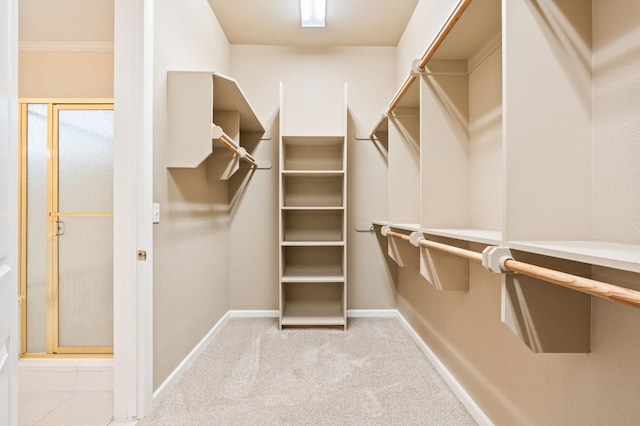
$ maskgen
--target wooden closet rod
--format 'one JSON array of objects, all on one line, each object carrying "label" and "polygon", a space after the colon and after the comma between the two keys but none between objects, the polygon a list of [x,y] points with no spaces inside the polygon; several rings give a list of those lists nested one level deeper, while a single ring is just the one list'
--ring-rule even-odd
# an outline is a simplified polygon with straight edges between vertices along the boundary
[{"label": "wooden closet rod", "polygon": [[252,166],[257,167],[257,163],[254,157],[250,154],[243,148],[237,146],[234,140],[227,135],[220,126],[212,125],[212,139],[216,139],[221,141],[228,149],[232,151],[242,159],[250,163]]},{"label": "wooden closet rod", "polygon": [[[418,63],[418,71],[422,72],[430,60],[469,5],[472,0],[460,0],[456,7],[425,52]],[[384,113],[379,119],[370,135],[370,139],[373,139],[376,131],[386,117],[388,117],[398,105],[401,99],[406,93],[417,78],[414,74],[410,74],[396,93]]]},{"label": "wooden closet rod", "polygon": [[[457,247],[432,241],[423,239],[418,243],[422,246],[435,249],[469,259],[475,261],[482,262],[482,254],[471,250],[464,249]],[[387,235],[395,238],[399,238],[406,241],[410,242],[410,236],[405,234],[399,233],[392,231],[388,231]]]},{"label": "wooden closet rod", "polygon": [[[508,258],[504,262],[503,267],[508,271],[515,272],[584,293],[597,297],[635,307],[640,309],[640,291],[614,285],[534,265]],[[432,248],[482,263],[482,254],[472,251],[449,245],[423,239],[418,242],[422,246]],[[392,231],[388,231],[385,235],[410,242],[410,236]]]}]

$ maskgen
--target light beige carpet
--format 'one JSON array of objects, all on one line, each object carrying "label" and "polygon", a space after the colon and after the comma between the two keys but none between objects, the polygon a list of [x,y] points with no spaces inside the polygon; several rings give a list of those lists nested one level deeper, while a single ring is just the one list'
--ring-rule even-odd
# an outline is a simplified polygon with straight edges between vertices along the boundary
[{"label": "light beige carpet", "polygon": [[137,425],[443,425],[472,425],[476,424],[411,339],[397,319],[359,319],[350,319],[347,331],[327,329],[293,329],[278,331],[276,319],[230,319],[172,390],[166,396],[152,414]]}]

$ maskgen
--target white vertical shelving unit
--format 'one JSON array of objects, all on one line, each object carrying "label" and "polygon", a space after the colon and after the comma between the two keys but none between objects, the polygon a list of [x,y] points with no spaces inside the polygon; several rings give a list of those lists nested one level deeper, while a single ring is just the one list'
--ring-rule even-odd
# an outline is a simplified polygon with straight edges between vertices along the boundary
[{"label": "white vertical shelving unit", "polygon": [[347,161],[346,156],[347,89],[346,85],[339,91],[328,91],[316,86],[306,86],[284,89],[282,85],[280,91],[280,201],[279,237],[280,253],[280,297],[279,322],[280,328],[288,326],[333,326],[346,328],[346,299],[347,295],[346,240]]}]

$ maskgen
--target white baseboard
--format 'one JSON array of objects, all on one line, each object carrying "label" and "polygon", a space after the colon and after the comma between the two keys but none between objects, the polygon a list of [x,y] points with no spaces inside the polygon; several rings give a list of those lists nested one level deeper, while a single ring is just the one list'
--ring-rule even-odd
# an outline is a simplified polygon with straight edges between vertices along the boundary
[{"label": "white baseboard", "polygon": [[229,310],[228,313],[229,317],[234,318],[279,318],[279,310]]},{"label": "white baseboard", "polygon": [[154,409],[162,398],[174,385],[177,381],[198,357],[207,345],[215,336],[230,317],[230,311],[227,311],[221,318],[203,338],[182,361],[159,387],[153,394],[152,405],[152,409]]},{"label": "white baseboard", "polygon": [[467,392],[448,369],[440,360],[437,356],[422,339],[420,336],[399,311],[396,311],[400,321],[406,330],[423,353],[431,363],[441,377],[465,407],[470,414],[476,421],[480,425],[492,426],[493,422],[490,419]]},{"label": "white baseboard", "polygon": [[351,309],[347,311],[347,317],[356,318],[395,318],[399,316],[399,312],[395,309]]}]

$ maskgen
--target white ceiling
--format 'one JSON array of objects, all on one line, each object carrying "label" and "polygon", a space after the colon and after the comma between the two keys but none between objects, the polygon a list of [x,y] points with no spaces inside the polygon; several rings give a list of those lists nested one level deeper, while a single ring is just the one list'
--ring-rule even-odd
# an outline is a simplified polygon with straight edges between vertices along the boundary
[{"label": "white ceiling", "polygon": [[208,0],[228,39],[231,44],[327,46],[396,46],[419,0],[327,0],[326,28],[301,28],[300,19],[299,0]]}]

